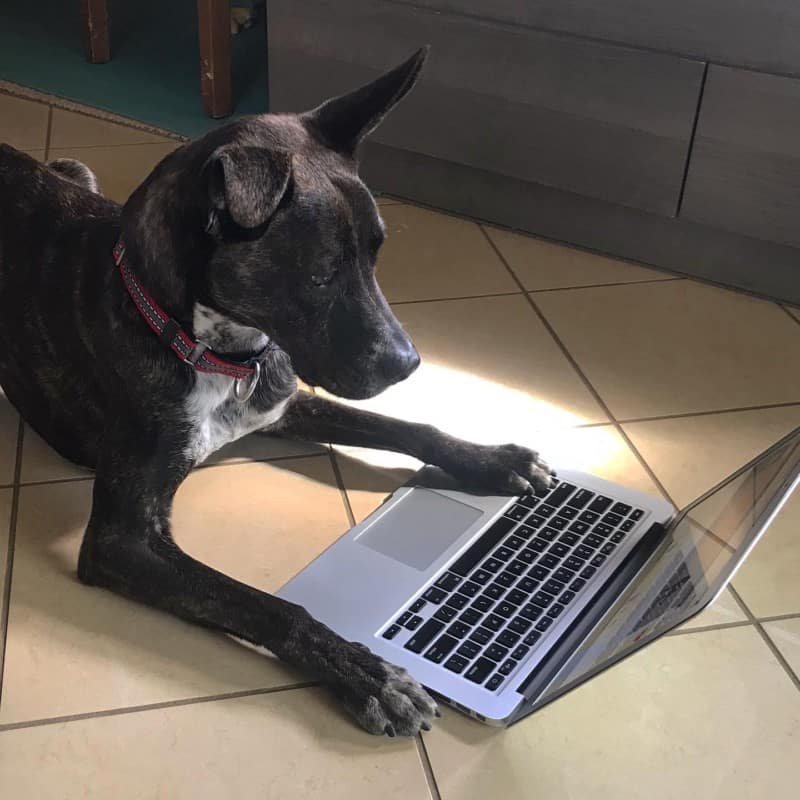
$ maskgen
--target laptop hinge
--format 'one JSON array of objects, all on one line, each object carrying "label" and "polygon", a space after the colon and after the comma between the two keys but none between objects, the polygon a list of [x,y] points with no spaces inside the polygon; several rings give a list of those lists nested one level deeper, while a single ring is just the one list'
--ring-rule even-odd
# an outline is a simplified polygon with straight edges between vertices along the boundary
[{"label": "laptop hinge", "polygon": [[607,579],[590,603],[583,609],[562,634],[558,641],[515,690],[530,700],[541,694],[556,676],[581,643],[612,606],[650,558],[664,539],[666,528],[660,523],[653,523],[623,561]]}]

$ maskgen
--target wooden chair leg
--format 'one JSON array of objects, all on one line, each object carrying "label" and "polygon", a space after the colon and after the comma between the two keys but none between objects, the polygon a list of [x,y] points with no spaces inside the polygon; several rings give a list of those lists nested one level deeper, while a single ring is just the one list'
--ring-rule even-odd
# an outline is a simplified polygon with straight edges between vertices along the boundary
[{"label": "wooden chair leg", "polygon": [[200,78],[202,99],[207,114],[213,118],[228,116],[232,110],[230,0],[197,0],[200,56]]},{"label": "wooden chair leg", "polygon": [[92,63],[104,63],[110,61],[110,48],[108,18],[107,4],[106,0],[81,0],[82,15],[84,22],[84,43],[87,60]]}]

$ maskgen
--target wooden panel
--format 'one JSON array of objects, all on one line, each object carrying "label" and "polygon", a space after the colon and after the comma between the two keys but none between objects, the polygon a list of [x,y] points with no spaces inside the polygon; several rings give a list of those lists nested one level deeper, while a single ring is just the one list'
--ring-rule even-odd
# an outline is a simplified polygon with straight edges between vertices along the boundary
[{"label": "wooden panel", "polygon": [[800,306],[800,249],[782,245],[678,219],[670,219],[543,186],[368,142],[362,172],[370,187],[435,207],[617,256],[745,290]]},{"label": "wooden panel", "polygon": [[689,170],[681,217],[753,236],[796,246],[800,245],[800,80],[712,66],[709,73]]},{"label": "wooden panel", "polygon": [[641,0],[414,0],[421,5],[546,29],[566,32],[687,55],[692,57],[775,72],[800,74],[800,2],[792,0]]},{"label": "wooden panel", "polygon": [[269,6],[270,110],[301,110],[363,83],[404,58],[420,43],[431,42],[432,53],[420,85],[377,131],[374,139],[387,145],[667,215],[675,214],[703,68],[699,62],[445,15],[383,2],[270,0]]}]

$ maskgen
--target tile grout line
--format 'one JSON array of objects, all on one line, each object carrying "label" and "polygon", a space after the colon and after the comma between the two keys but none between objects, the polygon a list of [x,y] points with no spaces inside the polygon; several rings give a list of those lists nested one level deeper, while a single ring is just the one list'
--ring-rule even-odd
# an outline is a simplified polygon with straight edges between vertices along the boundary
[{"label": "tile grout line", "polygon": [[8,532],[7,560],[2,585],[2,606],[0,610],[0,707],[2,704],[4,669],[10,608],[14,553],[20,494],[21,488],[19,479],[21,474],[24,433],[25,426],[21,415],[18,422],[17,439],[15,458],[14,481]]},{"label": "tile grout line", "polygon": [[53,105],[48,105],[48,114],[45,145],[43,160],[46,164],[49,158],[52,133],[53,111]]},{"label": "tile grout line", "polygon": [[156,710],[209,703],[234,699],[281,693],[296,690],[317,687],[318,683],[312,681],[266,688],[232,692],[133,706],[47,718],[43,718],[12,723],[0,724],[0,735],[5,732],[17,730],[93,719],[119,716]]},{"label": "tile grout line", "polygon": [[755,616],[739,593],[734,587],[732,583],[728,583],[728,588],[731,593],[772,654],[797,689],[800,690],[800,676],[793,669],[780,651],[764,628],[761,620]]},{"label": "tile grout line", "polygon": [[800,401],[790,401],[786,402],[758,405],[711,410],[704,411],[684,412],[674,414],[662,415],[647,417],[630,418],[618,420],[621,425],[651,422],[725,414],[753,411],[787,408],[796,406],[800,407]]},{"label": "tile grout line", "polygon": [[540,294],[567,291],[625,286],[636,286],[647,284],[690,280],[686,276],[678,275],[671,275],[665,277],[631,281],[619,281],[603,283],[574,286],[555,287],[544,289],[534,289],[526,290],[527,293]]},{"label": "tile grout line", "polygon": [[432,800],[441,800],[441,794],[439,790],[432,764],[421,732],[415,738],[417,749],[421,764],[431,796]]},{"label": "tile grout line", "polygon": [[330,462],[333,470],[349,522],[350,528],[356,524],[356,520],[352,508],[335,453],[332,447],[329,450]]},{"label": "tile grout line", "polygon": [[[566,347],[550,323],[541,311],[529,293],[525,293],[525,297],[530,306],[546,329],[589,392],[610,421],[645,471],[665,498],[674,506],[676,505],[664,486],[628,436],[607,405]],[[517,284],[522,287],[520,280],[489,236],[483,226],[479,224],[479,227],[497,255]]]},{"label": "tile grout line", "polygon": [[695,628],[673,630],[665,633],[663,638],[687,635],[734,628],[745,627],[753,627],[753,622],[749,620],[741,620],[727,623],[720,623],[704,626],[699,626]]}]

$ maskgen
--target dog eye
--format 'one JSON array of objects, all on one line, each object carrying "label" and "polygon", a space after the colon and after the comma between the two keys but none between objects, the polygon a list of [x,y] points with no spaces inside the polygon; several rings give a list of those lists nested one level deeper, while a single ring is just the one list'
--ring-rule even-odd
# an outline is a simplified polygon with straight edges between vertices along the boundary
[{"label": "dog eye", "polygon": [[330,272],[322,275],[314,274],[311,276],[311,280],[314,285],[321,288],[330,284],[333,280],[338,272],[336,269]]}]

